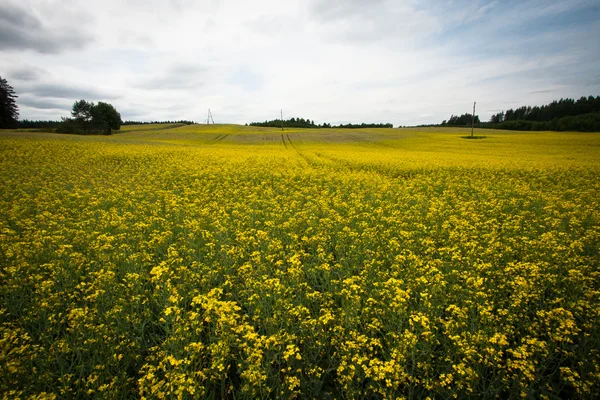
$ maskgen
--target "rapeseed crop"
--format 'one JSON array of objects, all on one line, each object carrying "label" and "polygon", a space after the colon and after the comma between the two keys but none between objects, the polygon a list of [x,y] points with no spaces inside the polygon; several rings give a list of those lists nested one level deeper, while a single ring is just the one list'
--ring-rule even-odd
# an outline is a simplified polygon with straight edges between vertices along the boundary
[{"label": "rapeseed crop", "polygon": [[279,131],[265,128],[187,126],[168,129],[133,128],[108,138],[29,133],[0,132],[0,392],[3,398],[427,398],[597,398],[600,394],[600,141],[599,134],[490,132],[485,140],[465,141],[460,131],[358,130]]}]

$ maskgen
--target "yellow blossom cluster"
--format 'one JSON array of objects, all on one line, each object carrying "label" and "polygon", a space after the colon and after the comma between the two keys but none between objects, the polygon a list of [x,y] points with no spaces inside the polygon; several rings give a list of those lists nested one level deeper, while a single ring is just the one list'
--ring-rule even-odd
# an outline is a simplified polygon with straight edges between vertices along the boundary
[{"label": "yellow blossom cluster", "polygon": [[94,398],[192,399],[201,398],[599,398],[600,388],[600,134],[490,132],[484,140],[463,140],[461,130],[288,130],[225,126],[129,127],[115,136],[93,137],[0,131],[0,397],[13,399]]}]

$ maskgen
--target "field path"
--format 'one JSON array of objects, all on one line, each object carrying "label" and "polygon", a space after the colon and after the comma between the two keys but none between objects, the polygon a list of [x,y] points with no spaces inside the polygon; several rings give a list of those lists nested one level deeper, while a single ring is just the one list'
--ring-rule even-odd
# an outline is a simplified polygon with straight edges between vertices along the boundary
[{"label": "field path", "polygon": [[290,145],[296,150],[297,150],[297,149],[293,143],[292,142],[288,134],[286,132],[286,136]]},{"label": "field path", "polygon": [[222,134],[218,135],[207,143],[211,144],[215,144],[221,141],[230,135],[228,134]]}]

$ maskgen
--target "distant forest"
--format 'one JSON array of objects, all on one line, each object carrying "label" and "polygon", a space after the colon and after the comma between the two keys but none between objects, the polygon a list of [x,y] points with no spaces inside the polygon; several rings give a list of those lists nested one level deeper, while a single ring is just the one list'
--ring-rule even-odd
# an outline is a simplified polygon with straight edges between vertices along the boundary
[{"label": "distant forest", "polygon": [[31,120],[26,119],[18,121],[18,129],[54,129],[58,127],[61,123],[61,121],[57,121]]},{"label": "distant forest", "polygon": [[390,123],[368,124],[364,123],[358,124],[342,124],[334,126],[328,123],[324,123],[319,125],[315,124],[313,120],[301,118],[290,118],[292,119],[284,120],[278,119],[261,122],[251,122],[249,126],[270,127],[277,127],[292,128],[347,128],[351,129],[366,128],[391,128],[394,126]]},{"label": "distant forest", "polygon": [[[29,120],[25,119],[18,122],[18,129],[32,129],[53,130],[59,127],[62,121]],[[136,125],[159,124],[184,124],[189,125],[194,123],[193,121],[182,120],[178,121],[154,121],[150,122],[134,121],[126,121],[121,124],[122,126],[127,125]]]},{"label": "distant forest", "polygon": [[[577,100],[566,98],[541,106],[523,106],[516,109],[511,109],[492,115],[490,122],[480,122],[477,114],[475,118],[476,127],[499,129],[533,131],[541,131],[545,130],[558,131],[600,131],[600,96],[595,97],[589,96]],[[441,126],[470,126],[472,114],[464,114],[460,116],[452,116],[449,120],[441,122]]]},{"label": "distant forest", "polygon": [[139,125],[158,124],[181,124],[190,125],[195,124],[195,122],[186,120],[179,120],[177,121],[154,121],[150,122],[134,121],[124,121],[122,125]]},{"label": "distant forest", "polygon": [[[445,120],[440,124],[443,126],[470,126],[472,123],[472,114],[467,113],[460,116],[456,116],[452,115],[449,120]],[[479,125],[480,120],[478,115],[475,115],[474,123]]]}]

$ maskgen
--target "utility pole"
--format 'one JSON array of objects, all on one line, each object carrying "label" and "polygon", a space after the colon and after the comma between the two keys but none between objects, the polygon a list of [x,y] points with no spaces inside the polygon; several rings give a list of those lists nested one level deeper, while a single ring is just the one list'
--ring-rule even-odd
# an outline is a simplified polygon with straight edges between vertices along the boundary
[{"label": "utility pole", "polygon": [[281,128],[282,132],[284,130],[283,123],[283,119],[282,108],[281,111]]},{"label": "utility pole", "polygon": [[476,103],[475,101],[473,106],[472,123],[472,130],[471,137],[473,137],[474,131],[474,126],[475,110]]},{"label": "utility pole", "polygon": [[208,109],[207,124],[208,125],[212,120],[212,124],[214,124],[214,120],[212,116],[212,114],[210,110],[211,109]]}]

